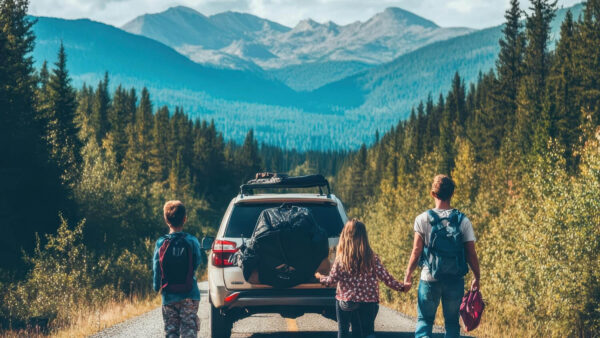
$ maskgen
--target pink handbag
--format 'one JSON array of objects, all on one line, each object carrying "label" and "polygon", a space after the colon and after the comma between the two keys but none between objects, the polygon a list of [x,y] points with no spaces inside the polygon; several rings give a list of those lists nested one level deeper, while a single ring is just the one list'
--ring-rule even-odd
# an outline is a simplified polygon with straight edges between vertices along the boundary
[{"label": "pink handbag", "polygon": [[459,311],[462,319],[465,326],[465,331],[471,331],[475,329],[479,325],[483,311],[484,311],[485,305],[483,301],[482,296],[479,290],[470,290],[463,296]]}]

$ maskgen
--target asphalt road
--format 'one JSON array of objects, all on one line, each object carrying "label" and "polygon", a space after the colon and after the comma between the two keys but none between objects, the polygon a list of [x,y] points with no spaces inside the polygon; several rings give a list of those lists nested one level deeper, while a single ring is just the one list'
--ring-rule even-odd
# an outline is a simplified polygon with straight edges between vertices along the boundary
[{"label": "asphalt road", "polygon": [[[335,338],[337,333],[337,326],[336,322],[316,314],[308,314],[295,319],[287,319],[275,314],[253,315],[234,324],[232,338],[277,338],[281,337],[292,338]],[[97,338],[116,337],[163,337],[163,325],[161,309],[157,308],[145,314],[109,328],[93,336]],[[381,306],[376,321],[376,332],[378,338],[397,337],[414,337],[415,319],[388,308]],[[207,300],[207,282],[199,283],[201,294],[201,302],[199,312],[201,327],[198,337],[209,337],[208,325],[209,307]],[[441,328],[437,328],[436,332],[442,332]],[[436,337],[442,337],[442,334],[437,334]]]}]

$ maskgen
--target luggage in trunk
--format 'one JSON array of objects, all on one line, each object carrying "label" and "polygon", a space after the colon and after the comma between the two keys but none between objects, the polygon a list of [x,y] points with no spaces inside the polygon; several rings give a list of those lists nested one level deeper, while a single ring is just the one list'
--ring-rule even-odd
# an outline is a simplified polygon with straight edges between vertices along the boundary
[{"label": "luggage in trunk", "polygon": [[251,283],[256,282],[251,276],[257,276],[259,283],[279,288],[287,288],[309,281],[324,259],[328,257],[329,248],[327,235],[324,229],[318,225],[309,209],[285,204],[276,208],[265,209],[259,217],[251,238],[244,244],[236,254],[234,260],[242,269],[245,280]]}]

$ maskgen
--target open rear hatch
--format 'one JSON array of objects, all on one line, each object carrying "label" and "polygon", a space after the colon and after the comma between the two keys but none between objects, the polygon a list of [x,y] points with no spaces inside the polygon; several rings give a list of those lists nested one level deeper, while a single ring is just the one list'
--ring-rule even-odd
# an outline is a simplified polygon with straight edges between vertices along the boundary
[{"label": "open rear hatch", "polygon": [[[216,240],[213,249],[213,262],[223,266],[222,270],[226,288],[232,290],[266,289],[272,286],[262,284],[252,283],[244,279],[242,269],[232,264],[230,260],[233,255],[242,244],[252,236],[258,217],[263,210],[280,206],[283,202],[290,203],[287,199],[278,201],[239,203],[234,206],[223,237]],[[329,252],[328,256],[319,268],[319,272],[327,274],[335,258],[335,251],[343,225],[343,221],[336,203],[328,199],[320,200],[292,201],[291,204],[308,208],[313,214],[317,223],[326,231],[328,236]],[[293,288],[322,288],[321,284],[314,278],[307,282],[296,286]]]}]

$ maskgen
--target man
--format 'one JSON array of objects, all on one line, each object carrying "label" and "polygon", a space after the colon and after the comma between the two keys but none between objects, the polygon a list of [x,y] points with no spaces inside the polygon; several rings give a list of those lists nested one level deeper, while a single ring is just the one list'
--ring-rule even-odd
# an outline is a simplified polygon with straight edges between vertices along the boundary
[{"label": "man", "polygon": [[464,276],[468,271],[467,262],[473,272],[474,278],[471,284],[471,289],[478,289],[480,276],[479,265],[474,243],[475,237],[472,225],[468,218],[457,210],[451,207],[451,199],[455,189],[455,185],[451,178],[445,175],[438,175],[434,178],[430,194],[435,202],[435,208],[427,211],[416,217],[414,227],[415,234],[412,253],[406,271],[404,283],[406,289],[410,289],[412,282],[412,274],[416,268],[417,264],[421,263],[422,269],[418,292],[418,319],[415,337],[431,337],[436,312],[441,299],[446,331],[445,337],[459,337],[460,333],[459,318],[459,310],[464,290]]}]

